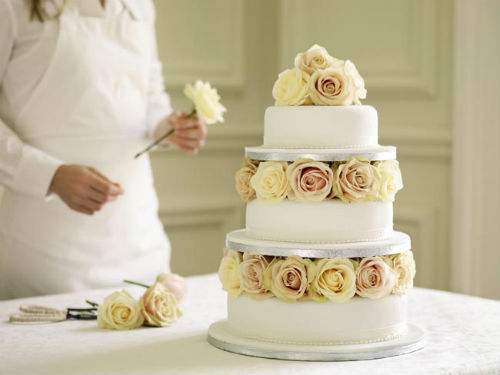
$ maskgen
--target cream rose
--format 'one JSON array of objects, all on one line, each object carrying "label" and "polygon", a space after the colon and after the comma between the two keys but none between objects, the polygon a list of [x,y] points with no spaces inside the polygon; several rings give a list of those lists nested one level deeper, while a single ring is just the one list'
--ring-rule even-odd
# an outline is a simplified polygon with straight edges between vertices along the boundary
[{"label": "cream rose", "polygon": [[220,122],[224,122],[223,114],[226,112],[226,108],[220,103],[220,97],[218,94],[216,89],[211,87],[210,83],[197,80],[194,85],[186,84],[184,88],[184,93],[193,103],[197,113],[201,117],[205,120],[207,124],[214,124]]},{"label": "cream rose", "polygon": [[327,258],[314,260],[313,273],[313,280],[311,284],[311,294],[313,299],[319,301],[329,300],[335,302],[345,302],[352,298],[356,292],[356,274],[353,262],[345,258]]},{"label": "cream rose", "polygon": [[394,287],[396,280],[396,274],[381,256],[375,256],[373,257],[363,258],[359,264],[356,275],[356,291],[359,296],[374,299],[380,299],[390,294]]},{"label": "cream rose", "polygon": [[329,196],[332,189],[333,175],[332,169],[326,163],[304,159],[295,161],[287,167],[287,176],[291,189],[288,194],[288,199],[303,202],[320,202]]},{"label": "cream rose", "polygon": [[314,72],[309,80],[309,95],[313,103],[317,105],[348,105],[352,104],[354,96],[354,86],[351,78],[345,73],[344,66],[340,66],[330,67],[323,70],[318,70]]},{"label": "cream rose", "polygon": [[346,202],[359,202],[371,200],[376,200],[378,197],[380,182],[380,172],[368,161],[363,159],[359,159],[352,157],[347,163],[340,164],[335,167],[333,187],[334,195]]},{"label": "cream rose", "polygon": [[416,268],[414,259],[413,254],[410,250],[406,252],[386,257],[386,261],[390,264],[396,275],[396,279],[394,287],[392,293],[399,295],[407,294],[407,291],[413,287],[413,282],[416,272]]},{"label": "cream rose", "polygon": [[221,282],[224,290],[228,293],[231,298],[237,297],[241,292],[241,287],[239,275],[239,267],[241,260],[241,253],[225,248],[224,251],[224,255],[221,261],[218,271],[218,275]]},{"label": "cream rose", "polygon": [[258,167],[257,171],[253,177],[251,177],[250,182],[251,187],[255,190],[257,198],[260,203],[276,203],[284,199],[287,195],[290,189],[290,186],[286,175],[287,163],[285,162],[261,162]]},{"label": "cream rose", "polygon": [[271,262],[264,275],[264,286],[274,294],[278,298],[287,302],[293,302],[298,300],[307,296],[309,284],[311,279],[310,272],[311,260],[302,258],[297,256],[292,256],[285,259],[276,258]]},{"label": "cream rose", "polygon": [[353,100],[356,105],[361,105],[360,99],[366,99],[367,90],[365,88],[365,84],[363,79],[359,73],[355,65],[349,60],[347,60],[344,67],[347,75],[351,77],[353,84],[354,88],[353,95]]},{"label": "cream rose", "polygon": [[264,273],[269,265],[269,257],[258,254],[245,252],[243,255],[243,260],[239,266],[239,274],[242,292],[243,291],[252,297],[258,299],[262,299],[272,297],[272,295],[264,286],[263,281]]},{"label": "cream rose", "polygon": [[169,326],[176,322],[183,314],[177,305],[177,301],[173,293],[170,292],[165,285],[157,281],[153,286],[149,287],[140,299],[140,305],[142,313],[146,321],[146,324],[150,326],[165,327]]},{"label": "cream rose", "polygon": [[315,44],[305,52],[300,53],[296,55],[295,60],[295,67],[307,73],[307,74],[312,75],[316,70],[328,68],[332,66],[339,66],[344,62],[334,58],[328,54],[327,50],[323,47]]},{"label": "cream rose", "polygon": [[403,183],[398,161],[394,160],[387,160],[378,162],[374,165],[377,169],[379,173],[380,177],[380,181],[379,196],[383,201],[394,201],[396,193],[403,188]]},{"label": "cream rose", "polygon": [[244,202],[248,202],[256,198],[256,194],[255,190],[251,187],[250,182],[251,179],[254,175],[256,173],[258,164],[247,158],[245,158],[244,166],[237,171],[235,175],[235,184],[236,190]]},{"label": "cream rose", "polygon": [[177,274],[167,273],[162,273],[157,277],[156,281],[164,285],[175,297],[178,302],[184,299],[187,292],[187,285],[185,279],[181,276]]},{"label": "cream rose", "polygon": [[298,106],[310,103],[308,91],[308,87],[309,75],[301,70],[296,68],[288,69],[280,73],[277,80],[274,85],[272,90],[272,94],[275,100],[275,106]]},{"label": "cream rose", "polygon": [[121,330],[126,330],[140,327],[144,323],[144,318],[141,312],[140,304],[136,301],[130,293],[124,290],[113,293],[104,299],[104,301],[99,305],[97,321],[98,325],[102,328]]}]

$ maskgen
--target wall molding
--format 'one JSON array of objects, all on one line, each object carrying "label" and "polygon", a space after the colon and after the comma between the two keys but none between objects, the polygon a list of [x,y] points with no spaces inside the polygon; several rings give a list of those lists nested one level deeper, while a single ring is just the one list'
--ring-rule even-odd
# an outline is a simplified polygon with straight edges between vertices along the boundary
[{"label": "wall molding", "polygon": [[[435,207],[428,205],[421,205],[396,203],[397,205],[394,214],[394,222],[396,227],[400,225],[412,227],[416,235],[412,234],[412,242],[419,244],[415,252],[420,264],[430,265],[434,268],[429,271],[421,269],[417,266],[417,272],[423,276],[418,279],[426,279],[426,286],[439,285],[440,280],[439,275],[442,271],[448,268],[447,261],[447,257],[441,258],[436,255],[436,231],[438,227],[438,211]],[[435,261],[439,258],[439,262]],[[428,282],[430,278],[431,282]]]},{"label": "wall molding", "polygon": [[210,225],[219,225],[223,227],[229,227],[236,217],[240,217],[240,212],[242,208],[240,201],[233,201],[221,200],[217,202],[213,201],[209,203],[194,204],[191,202],[183,202],[177,206],[162,207],[159,211],[159,216],[164,226],[170,229],[174,229],[185,227],[194,227]]},{"label": "wall molding", "polygon": [[227,127],[220,127],[211,129],[207,138],[206,149],[209,151],[213,150],[218,151],[239,151],[243,153],[245,147],[261,145],[263,141],[263,125],[259,124],[243,124],[239,125],[233,124],[233,126]]},{"label": "wall molding", "polygon": [[[379,136],[379,143],[385,145],[393,145],[398,147],[397,152],[400,157],[411,157],[439,159],[449,160],[451,158],[452,146],[451,135],[449,131],[437,126],[435,128],[440,130],[430,131],[424,128],[414,127],[421,130],[416,130],[412,128],[397,127],[384,127],[383,134]],[[263,141],[263,124],[232,124],[229,126],[225,125],[211,128],[208,135],[204,152],[244,152],[244,147],[261,145]],[[175,152],[173,148],[158,149],[154,152]]]},{"label": "wall molding", "polygon": [[[402,96],[432,99],[436,97],[437,89],[435,82],[438,75],[439,67],[438,63],[440,38],[440,13],[443,2],[434,0],[408,0],[409,5],[407,26],[408,30],[407,57],[405,62],[399,66],[388,69],[383,67],[373,66],[365,67],[362,72],[370,92],[374,92],[378,95],[401,98]],[[290,56],[307,47],[305,40],[307,26],[302,16],[307,10],[308,3],[301,0],[281,0],[281,66],[283,70],[290,65]]]},{"label": "wall molding", "polygon": [[437,126],[431,127],[432,131],[427,128],[416,126],[412,128],[405,128],[403,127],[397,128],[389,126],[383,129],[382,135],[379,136],[379,143],[397,146],[397,150],[398,156],[404,157],[428,159],[443,159],[447,160],[451,159],[452,149],[452,138],[451,133],[448,128]]},{"label": "wall molding", "polygon": [[226,33],[232,38],[230,43],[226,43],[227,51],[224,55],[224,60],[211,61],[209,60],[200,60],[189,58],[170,58],[165,65],[164,81],[169,89],[182,89],[187,82],[192,82],[198,79],[211,82],[213,86],[220,88],[241,89],[244,85],[244,62],[245,42],[244,27],[245,23],[244,14],[244,0],[230,0],[224,5],[228,7],[227,13],[232,15],[219,22],[230,22],[230,30]]},{"label": "wall molding", "polygon": [[[237,152],[244,153],[244,148],[248,146],[257,146],[262,144],[263,140],[263,126],[259,124],[261,128],[260,130],[255,124],[247,125],[237,125],[233,124],[229,126],[226,124],[222,126],[212,127],[209,130],[205,146],[202,152]],[[172,147],[168,148],[157,148],[152,151],[154,152],[160,152],[173,153],[178,151],[175,148]]]}]

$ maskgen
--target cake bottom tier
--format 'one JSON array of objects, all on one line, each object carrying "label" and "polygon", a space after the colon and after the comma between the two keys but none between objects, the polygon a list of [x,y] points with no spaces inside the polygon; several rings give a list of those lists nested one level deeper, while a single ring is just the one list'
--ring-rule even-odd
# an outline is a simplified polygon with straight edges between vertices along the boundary
[{"label": "cake bottom tier", "polygon": [[384,298],[377,300],[356,297],[345,303],[302,301],[292,303],[284,302],[275,298],[263,300],[255,300],[246,296],[242,296],[232,299],[228,299],[228,323],[232,331],[241,336],[259,340],[287,344],[331,345],[368,343],[388,340],[396,338],[405,333],[407,329],[406,323],[407,315],[407,296],[390,295]]}]

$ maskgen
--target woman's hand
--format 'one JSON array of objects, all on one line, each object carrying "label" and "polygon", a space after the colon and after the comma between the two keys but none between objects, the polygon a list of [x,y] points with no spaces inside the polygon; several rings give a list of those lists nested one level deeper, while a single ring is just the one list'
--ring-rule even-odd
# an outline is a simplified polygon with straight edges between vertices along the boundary
[{"label": "woman's hand", "polygon": [[176,146],[185,152],[192,155],[196,155],[203,146],[207,132],[206,125],[203,119],[199,117],[196,114],[186,119],[186,112],[174,111],[172,114],[159,123],[154,133],[154,138],[157,139],[173,128],[175,132],[160,143],[160,145],[166,145],[170,144]]},{"label": "woman's hand", "polygon": [[124,193],[120,185],[111,181],[93,168],[80,165],[62,165],[56,171],[52,180],[48,193],[55,193],[72,209],[78,212],[91,215],[100,210],[105,203],[115,200],[120,195]]}]

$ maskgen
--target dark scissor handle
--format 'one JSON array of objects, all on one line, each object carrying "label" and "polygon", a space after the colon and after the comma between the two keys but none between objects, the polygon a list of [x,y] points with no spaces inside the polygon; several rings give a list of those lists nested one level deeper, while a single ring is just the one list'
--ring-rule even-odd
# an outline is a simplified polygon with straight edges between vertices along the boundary
[{"label": "dark scissor handle", "polygon": [[96,307],[92,307],[90,308],[68,308],[67,311],[67,319],[86,320],[93,320],[97,319],[97,309]]}]

